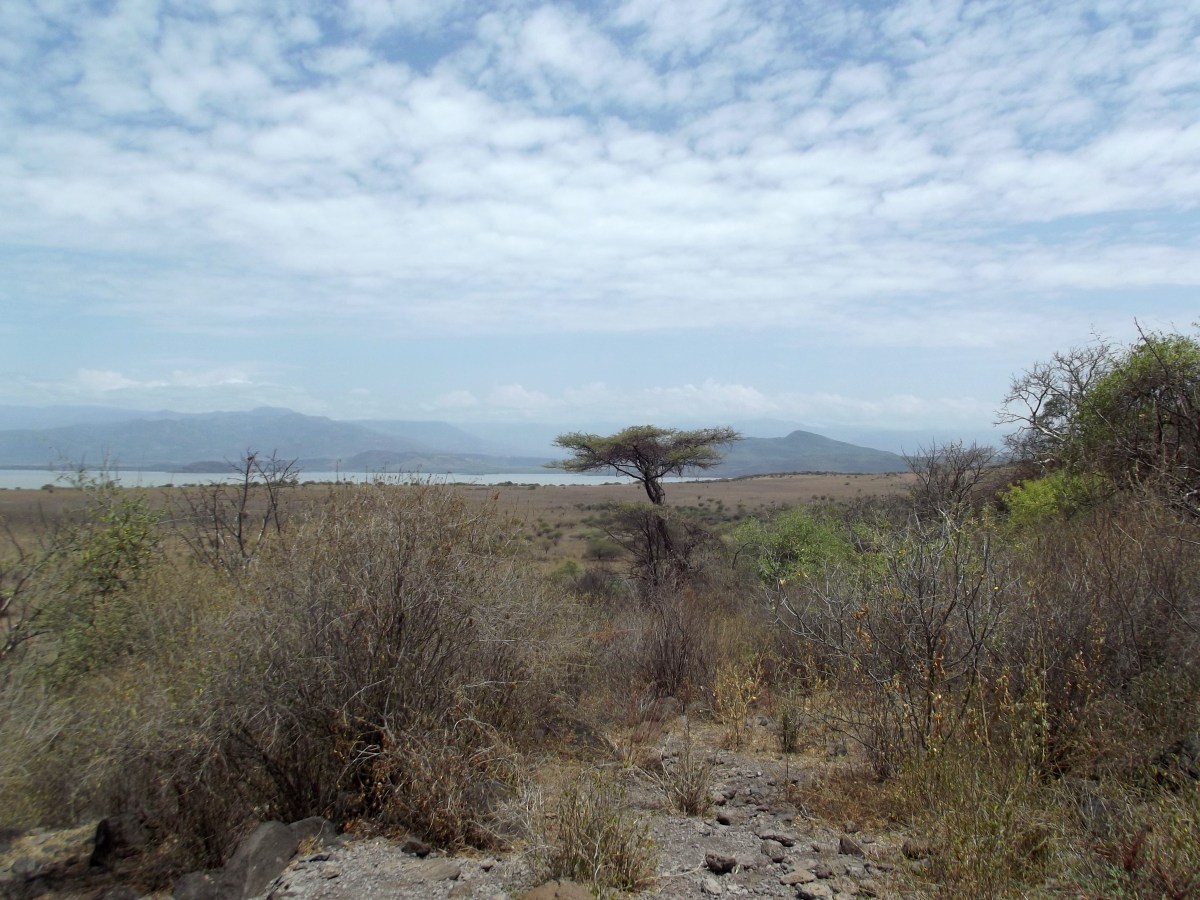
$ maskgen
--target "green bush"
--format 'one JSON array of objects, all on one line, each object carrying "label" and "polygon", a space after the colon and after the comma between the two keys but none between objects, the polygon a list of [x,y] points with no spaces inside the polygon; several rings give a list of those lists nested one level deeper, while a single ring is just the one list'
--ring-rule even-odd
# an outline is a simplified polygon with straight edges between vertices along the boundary
[{"label": "green bush", "polygon": [[1027,529],[1047,523],[1065,519],[1094,504],[1111,492],[1111,484],[1100,475],[1073,474],[1061,470],[1042,477],[1023,481],[1002,492],[1000,498],[1007,513],[1010,524],[1019,529]]},{"label": "green bush", "polygon": [[740,556],[749,559],[757,576],[768,585],[783,584],[794,579],[812,576],[824,566],[845,563],[853,557],[854,549],[843,528],[834,521],[818,517],[803,507],[795,507],[766,522],[755,519],[744,522],[734,531],[733,540]]}]

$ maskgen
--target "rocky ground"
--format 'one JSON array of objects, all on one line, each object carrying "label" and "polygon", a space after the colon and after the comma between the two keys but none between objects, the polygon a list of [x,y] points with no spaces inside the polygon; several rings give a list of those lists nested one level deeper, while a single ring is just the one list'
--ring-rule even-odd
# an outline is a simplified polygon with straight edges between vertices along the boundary
[{"label": "rocky ground", "polygon": [[[658,783],[615,753],[589,764],[609,767],[627,786],[626,801],[638,815],[648,817],[658,857],[656,876],[644,894],[664,898],[715,897],[767,897],[838,900],[855,897],[919,896],[911,887],[911,871],[922,866],[920,842],[894,831],[860,828],[856,823],[821,821],[802,802],[844,760],[818,751],[782,758],[766,749],[733,751],[710,746],[712,807],[702,815],[690,817],[669,810]],[[593,896],[581,886],[568,883],[540,884],[533,853],[521,846],[507,853],[442,855],[415,840],[337,835],[317,819],[287,826],[271,822],[246,841],[222,871],[189,875],[176,884],[173,896],[182,900],[234,897],[267,900],[346,900],[361,898],[439,900],[446,898],[574,900]],[[143,896],[112,873],[120,866],[96,864],[95,825],[69,831],[6,836],[0,843],[0,898],[88,898],[92,900],[128,900]],[[638,750],[642,759],[678,753],[679,741],[666,732]]]},{"label": "rocky ground", "polygon": [[[629,791],[629,803],[652,817],[652,838],[659,851],[656,879],[645,893],[666,899],[714,896],[801,898],[805,900],[903,895],[899,874],[914,865],[904,854],[919,854],[915,842],[895,833],[871,833],[850,822],[837,826],[812,819],[788,797],[788,783],[802,782],[812,774],[795,768],[785,780],[777,764],[748,754],[720,753],[713,778],[714,807],[703,816],[689,817],[666,811],[660,793],[645,780]],[[537,882],[527,853],[420,858],[402,850],[401,842],[376,839],[355,841],[296,860],[265,896],[298,900],[348,900],[356,897],[500,900],[513,897],[575,897],[566,886],[543,888],[541,893],[528,893]]]}]

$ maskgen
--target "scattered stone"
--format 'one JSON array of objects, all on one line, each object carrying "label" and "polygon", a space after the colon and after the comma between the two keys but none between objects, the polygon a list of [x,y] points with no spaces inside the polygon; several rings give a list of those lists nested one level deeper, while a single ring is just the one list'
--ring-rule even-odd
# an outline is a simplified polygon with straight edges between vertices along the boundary
[{"label": "scattered stone", "polygon": [[701,882],[701,891],[706,894],[713,895],[719,895],[723,893],[723,888],[716,878],[709,876]]},{"label": "scattered stone", "polygon": [[474,892],[473,886],[469,883],[464,882],[455,885],[449,892],[449,898],[462,898],[472,896]]},{"label": "scattered stone", "polygon": [[792,847],[796,845],[797,839],[792,835],[775,830],[761,829],[757,832],[757,836],[764,841],[774,841],[785,847]]},{"label": "scattered stone", "polygon": [[827,884],[833,889],[835,893],[853,896],[857,895],[859,891],[858,886],[853,880],[842,875],[828,881]]},{"label": "scattered stone", "polygon": [[812,883],[817,880],[817,876],[812,872],[806,869],[798,869],[781,877],[780,882],[783,885],[795,885]]},{"label": "scattered stone", "polygon": [[928,843],[924,840],[913,838],[908,838],[902,843],[901,852],[904,857],[910,860],[917,860],[929,857],[931,851]]},{"label": "scattered stone", "polygon": [[401,851],[408,854],[422,858],[427,857],[432,849],[429,844],[414,837],[409,837],[401,844]]},{"label": "scattered stone", "polygon": [[818,879],[829,879],[835,877],[838,873],[830,863],[819,863],[811,869]]},{"label": "scattered stone", "polygon": [[705,856],[705,864],[708,869],[714,873],[720,875],[730,873],[737,865],[738,861],[736,857],[732,855],[713,853],[707,853]]},{"label": "scattered stone", "polygon": [[330,880],[338,878],[341,874],[341,869],[336,863],[325,863],[319,867],[319,872],[322,877]]},{"label": "scattered stone", "polygon": [[863,879],[858,882],[859,895],[866,897],[876,897],[880,896],[880,886],[872,879]]},{"label": "scattered stone", "polygon": [[546,883],[521,894],[519,900],[592,900],[591,891],[576,883],[571,881],[556,881]]},{"label": "scattered stone", "polygon": [[718,824],[725,826],[731,826],[737,824],[739,818],[727,810],[719,810],[716,815],[716,820]]},{"label": "scattered stone", "polygon": [[865,852],[862,846],[853,838],[848,835],[842,835],[839,840],[839,854],[861,857],[865,857]]},{"label": "scattered stone", "polygon": [[10,868],[13,874],[19,877],[27,880],[31,880],[37,877],[40,873],[43,867],[42,863],[31,857],[25,856],[15,859]]},{"label": "scattered stone", "polygon": [[801,900],[831,900],[834,896],[834,891],[827,884],[818,881],[799,886],[797,893],[797,897]]},{"label": "scattered stone", "polygon": [[782,863],[786,856],[785,850],[782,844],[775,840],[768,839],[762,841],[761,848],[762,854],[774,863]]},{"label": "scattered stone", "polygon": [[417,864],[415,871],[419,881],[428,882],[456,881],[461,875],[461,864],[450,858],[436,858],[438,859],[425,860]]}]

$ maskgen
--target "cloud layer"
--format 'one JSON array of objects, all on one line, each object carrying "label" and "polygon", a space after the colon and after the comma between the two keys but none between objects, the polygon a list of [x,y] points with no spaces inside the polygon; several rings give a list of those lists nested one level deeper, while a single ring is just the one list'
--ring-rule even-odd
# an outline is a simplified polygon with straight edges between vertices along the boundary
[{"label": "cloud layer", "polygon": [[[400,0],[174,3],[131,0],[89,4],[9,0],[0,7],[0,263],[5,303],[114,317],[174,333],[435,335],[528,333],[626,335],[680,330],[789,330],[858,347],[1020,347],[1049,330],[1126,327],[1134,316],[1176,325],[1200,282],[1200,20],[1180,2],[1011,2],[781,3],[774,0],[631,0],[585,4]],[[445,385],[460,406],[480,388]]]}]

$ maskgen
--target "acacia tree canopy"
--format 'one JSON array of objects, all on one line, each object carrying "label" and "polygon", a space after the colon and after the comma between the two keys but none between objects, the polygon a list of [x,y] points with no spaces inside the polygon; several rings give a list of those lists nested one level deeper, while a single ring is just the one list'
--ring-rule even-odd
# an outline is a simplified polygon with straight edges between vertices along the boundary
[{"label": "acacia tree canopy", "polygon": [[682,430],[640,425],[630,427],[610,436],[579,432],[566,433],[556,438],[555,445],[569,451],[573,455],[550,466],[571,472],[590,472],[608,469],[633,478],[642,484],[650,501],[657,506],[665,503],[665,492],[660,481],[667,475],[682,475],[688,469],[708,470],[719,464],[722,457],[717,448],[740,440],[742,436],[734,429],[727,427]]}]

